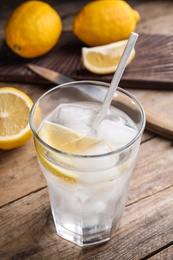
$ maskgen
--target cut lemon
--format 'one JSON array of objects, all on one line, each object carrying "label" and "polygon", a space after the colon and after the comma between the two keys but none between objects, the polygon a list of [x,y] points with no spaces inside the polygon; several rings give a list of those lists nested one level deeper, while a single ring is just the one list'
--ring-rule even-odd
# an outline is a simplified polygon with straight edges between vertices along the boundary
[{"label": "cut lemon", "polygon": [[46,143],[52,147],[61,151],[72,154],[81,154],[92,146],[101,141],[91,137],[81,135],[79,134],[75,131],[71,129],[58,124],[53,123],[49,121],[45,121],[38,134],[42,139]]},{"label": "cut lemon", "polygon": [[[54,175],[63,180],[71,183],[75,183],[77,179],[76,174],[75,177],[73,172],[67,169],[63,168],[58,165],[59,162],[64,164],[66,165],[69,163],[63,161],[63,157],[59,155],[59,156],[53,152],[47,152],[47,150],[38,142],[36,142],[36,148],[38,155],[39,160],[41,165],[40,166],[41,168],[44,167],[43,171],[44,173],[45,169],[52,173]],[[57,161],[57,164],[54,163]],[[63,170],[63,174],[62,172]]]},{"label": "cut lemon", "polygon": [[[83,136],[79,134],[73,130],[58,124],[53,123],[49,121],[45,121],[42,126],[38,132],[39,137],[46,143],[52,147],[59,150],[67,153],[76,154],[81,154],[88,149],[92,148],[92,146],[96,145],[101,141],[91,137]],[[51,151],[46,150],[39,142],[36,142],[36,147],[41,164],[49,171],[58,177],[62,179],[71,183],[75,183],[77,181],[77,177],[75,172],[67,169],[68,168],[74,167],[74,157],[67,157],[62,154]],[[63,168],[59,166],[61,164],[65,166]]]},{"label": "cut lemon", "polygon": [[[81,135],[71,129],[67,128],[63,126],[49,121],[45,121],[42,126],[38,132],[39,137],[46,143],[52,147],[68,153],[77,154],[85,154],[94,150],[98,155],[98,149],[105,149],[104,140],[99,140],[99,139]],[[46,170],[66,182],[71,183],[75,183],[78,181],[88,181],[86,176],[83,175],[79,176],[75,169],[75,165],[81,165],[77,163],[78,158],[67,156],[62,153],[57,152],[44,147],[40,142],[36,142],[36,147],[40,163],[44,171]],[[125,161],[122,165],[117,166],[120,172],[121,173],[125,173],[129,166],[129,162]],[[105,160],[105,168],[107,163],[112,165],[114,167],[116,162],[114,157],[105,159],[101,158],[101,160]],[[99,158],[96,165],[93,161],[92,163],[93,171],[96,166],[97,170],[99,165],[98,166]],[[114,171],[109,171],[114,177]],[[88,166],[83,165],[82,167],[87,168],[88,170]],[[104,176],[99,175],[101,179]],[[102,170],[100,174],[104,172]],[[109,149],[110,152],[110,146]]]},{"label": "cut lemon", "polygon": [[[95,47],[89,47],[91,48],[83,47],[82,50],[82,62],[84,67],[91,72],[95,73],[96,74],[107,74],[115,72],[123,52],[127,43],[127,40],[117,42],[106,45]],[[126,66],[132,61],[135,55],[135,50],[133,49],[130,56]]]},{"label": "cut lemon", "polygon": [[0,149],[8,150],[11,149],[18,147],[22,145],[28,141],[32,134],[29,125],[29,114],[33,103],[31,99],[23,92],[15,88],[9,87],[4,87],[0,88]]}]

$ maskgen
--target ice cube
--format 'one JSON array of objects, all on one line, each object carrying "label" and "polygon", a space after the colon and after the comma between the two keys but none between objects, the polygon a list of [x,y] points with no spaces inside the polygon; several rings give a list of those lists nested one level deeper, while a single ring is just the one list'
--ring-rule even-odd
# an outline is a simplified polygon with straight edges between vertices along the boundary
[{"label": "ice cube", "polygon": [[[79,181],[86,183],[93,183],[102,182],[106,180],[109,180],[114,179],[116,175],[120,173],[119,168],[115,166],[119,158],[113,154],[109,153],[112,151],[112,147],[109,146],[106,142],[102,140],[92,145],[86,149],[82,154],[87,156],[84,158],[77,158],[73,159],[74,164],[81,172],[79,176]],[[89,156],[92,155],[94,156]]]},{"label": "ice cube", "polygon": [[[99,155],[109,153],[112,151],[111,147],[103,140],[99,140],[97,141],[91,145],[87,147],[88,148],[84,151],[83,151],[82,155]],[[95,140],[97,140],[96,138]]]},{"label": "ice cube", "polygon": [[126,125],[121,123],[120,121],[118,122],[114,122],[108,119],[104,119],[98,127],[97,131],[98,135],[98,138],[102,139],[103,138],[108,142],[114,145],[116,148],[117,149],[125,145],[131,141],[136,135],[137,134],[137,130]]},{"label": "ice cube", "polygon": [[77,133],[81,133],[80,134],[85,136],[89,133],[91,128],[85,123],[81,121],[77,121],[73,122],[75,121],[70,121],[71,122],[67,122],[65,125],[66,127],[71,129],[77,132]]},{"label": "ice cube", "polygon": [[55,115],[54,119],[55,123],[57,123],[72,129],[75,130],[79,131],[80,133],[84,132],[85,133],[90,130],[90,126],[93,118],[93,116],[95,116],[97,112],[97,109],[93,107],[88,107],[84,105],[84,102],[81,106],[80,102],[79,104],[74,103],[76,104],[63,104],[57,107],[56,112],[55,110]]}]

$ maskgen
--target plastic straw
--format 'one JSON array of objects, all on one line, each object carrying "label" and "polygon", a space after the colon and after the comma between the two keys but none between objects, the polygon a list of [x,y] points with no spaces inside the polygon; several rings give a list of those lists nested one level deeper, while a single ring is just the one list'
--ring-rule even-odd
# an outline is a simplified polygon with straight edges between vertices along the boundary
[{"label": "plastic straw", "polygon": [[111,82],[109,88],[102,105],[100,110],[98,114],[94,120],[91,128],[93,134],[105,116],[113,98],[115,92],[117,88],[124,71],[130,55],[134,47],[138,37],[138,34],[133,32],[132,32],[127,43],[118,65]]}]

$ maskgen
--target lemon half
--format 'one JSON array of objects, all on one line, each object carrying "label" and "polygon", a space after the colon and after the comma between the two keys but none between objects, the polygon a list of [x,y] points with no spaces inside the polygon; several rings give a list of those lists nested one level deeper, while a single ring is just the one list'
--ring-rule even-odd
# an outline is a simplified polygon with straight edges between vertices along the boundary
[{"label": "lemon half", "polygon": [[23,92],[15,88],[9,87],[3,87],[1,88],[0,89],[0,149],[8,150],[11,149],[18,147],[22,145],[28,141],[32,134],[29,125],[29,114],[33,103],[29,96],[27,95]]}]

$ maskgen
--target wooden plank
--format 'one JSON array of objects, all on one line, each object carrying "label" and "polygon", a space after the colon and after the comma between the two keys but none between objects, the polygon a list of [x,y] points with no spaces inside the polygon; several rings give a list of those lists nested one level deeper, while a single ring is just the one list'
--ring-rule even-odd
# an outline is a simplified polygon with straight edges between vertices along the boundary
[{"label": "wooden plank", "polygon": [[157,253],[149,258],[151,260],[155,260],[162,259],[160,260],[164,259],[162,260],[166,259],[165,260],[169,259],[173,259],[173,245],[168,246],[166,249],[165,249],[159,252],[155,252]]},{"label": "wooden plank", "polygon": [[0,234],[0,259],[7,259],[70,259],[68,260],[77,259],[81,260],[88,259],[97,259],[106,259],[131,259],[136,260],[141,259],[149,254],[156,252],[160,249],[173,242],[173,228],[172,217],[173,199],[172,195],[173,191],[173,186],[130,205],[125,209],[125,213],[120,226],[116,232],[113,232],[112,239],[107,243],[95,247],[81,248],[57,236],[55,230],[50,210],[49,202],[47,192],[47,188],[31,194],[15,202],[5,206],[0,209],[0,223],[1,227]]},{"label": "wooden plank", "polygon": [[136,166],[133,173],[130,184],[130,189],[128,195],[128,203],[133,203],[141,199],[159,192],[172,186],[173,179],[172,177],[173,167],[172,144],[170,140],[165,140],[162,138],[153,138],[151,141],[145,142],[141,145],[137,161]]},{"label": "wooden plank", "polygon": [[[81,48],[85,45],[75,37],[72,32],[64,32],[56,46],[48,53],[40,57],[33,59],[25,59],[16,55],[8,48],[3,40],[0,41],[0,81],[14,82],[43,83],[51,84],[50,83],[31,72],[26,66],[28,62],[36,64],[58,71],[78,80],[85,79],[90,79],[110,82],[112,78],[113,74],[107,75],[97,75],[89,72],[82,66],[81,59]],[[139,89],[143,88],[164,89],[173,89],[173,54],[172,50],[173,46],[173,36],[159,35],[149,35],[141,34],[136,45],[136,56],[132,63],[127,67],[120,83],[120,86],[127,88],[135,88]]]},{"label": "wooden plank", "polygon": [[[9,203],[22,197],[31,192],[33,192],[45,186],[45,181],[38,165],[34,144],[32,139],[23,146],[13,150],[7,151],[0,150],[0,177],[1,175],[0,184],[1,195],[0,198],[0,206]],[[24,84],[20,86],[13,83],[9,85],[15,87],[23,91],[31,97],[34,102],[42,93],[48,89],[45,85],[39,88],[35,85],[30,85]],[[0,87],[4,85],[3,83],[0,83]]]},{"label": "wooden plank", "polygon": [[144,109],[147,108],[154,111],[156,113],[158,113],[158,116],[162,116],[167,118],[171,120],[173,120],[173,112],[172,114],[173,106],[173,92],[171,91],[149,90],[143,91],[135,89],[128,89],[128,91],[134,95],[140,101],[144,108]]},{"label": "wooden plank", "polygon": [[[149,90],[143,91],[135,89],[128,89],[128,91],[136,97],[140,102],[144,108],[144,110],[149,110],[157,114],[158,117],[164,121],[167,121],[167,119],[173,121],[173,116],[172,112],[173,108],[173,92],[171,91],[165,91],[153,90]],[[150,134],[152,133],[148,132],[146,133],[150,133]]]},{"label": "wooden plank", "polygon": [[0,163],[1,167],[0,172],[1,176],[0,187],[1,192],[0,201],[0,206],[16,200],[32,192],[36,191],[41,188],[46,186],[45,180],[38,165],[37,157],[34,145],[31,139],[27,144],[17,149],[9,151],[4,151],[0,150]]}]

